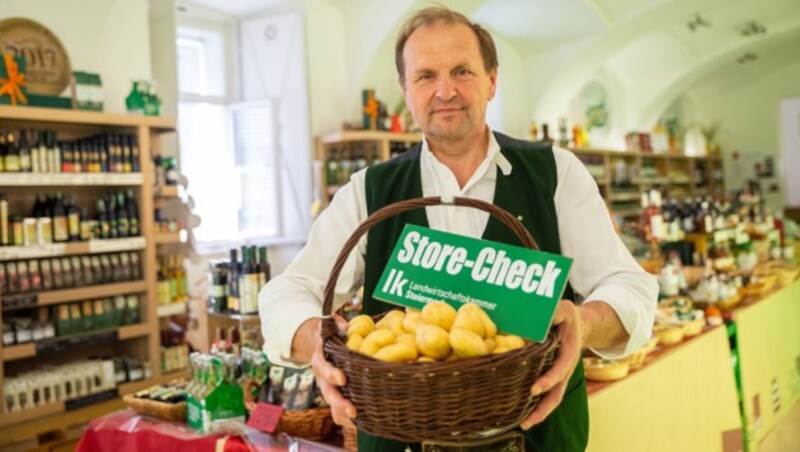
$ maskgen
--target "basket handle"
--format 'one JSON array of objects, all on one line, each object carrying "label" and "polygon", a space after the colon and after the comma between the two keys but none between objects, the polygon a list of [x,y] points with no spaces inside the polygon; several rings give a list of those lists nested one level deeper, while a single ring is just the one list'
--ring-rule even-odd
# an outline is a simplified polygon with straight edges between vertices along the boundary
[{"label": "basket handle", "polygon": [[[507,211],[490,203],[475,199],[459,197],[452,198],[452,202],[446,201],[437,196],[411,199],[390,204],[373,213],[356,229],[345,243],[335,262],[330,274],[324,293],[323,316],[329,316],[332,310],[335,287],[342,269],[350,253],[364,234],[376,224],[390,217],[406,211],[429,206],[463,206],[475,208],[487,212],[509,227],[521,241],[524,246],[531,249],[538,250],[538,245],[530,233],[518,219]],[[322,322],[329,323],[331,328],[335,328],[334,322]],[[323,327],[323,337],[324,335],[327,328]]]}]

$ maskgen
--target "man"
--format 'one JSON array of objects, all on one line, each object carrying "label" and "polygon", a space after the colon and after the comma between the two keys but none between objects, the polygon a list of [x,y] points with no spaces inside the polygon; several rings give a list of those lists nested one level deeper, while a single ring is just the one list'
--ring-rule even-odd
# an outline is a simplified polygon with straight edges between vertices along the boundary
[{"label": "man", "polygon": [[[429,8],[416,13],[404,26],[397,40],[395,56],[399,79],[407,104],[424,132],[424,142],[399,158],[355,174],[348,185],[343,186],[314,225],[307,244],[284,274],[274,279],[259,295],[266,351],[273,362],[312,363],[321,390],[338,424],[348,423],[358,415],[353,405],[337,389],[346,384],[345,375],[323,357],[319,332],[322,291],[332,265],[346,238],[371,213],[391,202],[422,196],[463,196],[489,201],[519,216],[543,250],[564,254],[574,259],[569,285],[587,301],[576,305],[570,288],[558,305],[553,322],[561,334],[560,352],[551,370],[534,383],[531,392],[544,395],[534,412],[520,424],[533,450],[584,450],[588,439],[587,396],[580,357],[583,347],[591,347],[603,357],[621,357],[637,349],[650,338],[657,292],[656,280],[641,270],[616,235],[594,181],[577,158],[569,152],[546,145],[519,141],[489,130],[485,122],[486,105],[496,94],[498,67],[496,51],[490,34],[461,14],[442,8]],[[338,306],[363,283],[366,312],[372,316],[391,307],[370,297],[404,224],[412,223],[469,236],[518,244],[511,232],[479,210],[456,207],[429,207],[425,211],[407,212],[375,226],[359,244],[358,255],[351,255],[337,282]],[[381,451],[415,449],[419,446],[376,438],[359,431],[359,449]]]}]

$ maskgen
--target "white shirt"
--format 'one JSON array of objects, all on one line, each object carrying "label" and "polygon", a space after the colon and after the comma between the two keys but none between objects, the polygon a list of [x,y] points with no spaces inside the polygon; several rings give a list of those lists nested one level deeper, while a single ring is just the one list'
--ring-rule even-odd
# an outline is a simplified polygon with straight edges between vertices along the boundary
[{"label": "white shirt", "polygon": [[[612,349],[594,350],[605,358],[622,357],[635,351],[650,340],[658,291],[657,281],[638,265],[615,232],[606,207],[595,182],[580,160],[571,152],[553,147],[557,171],[557,187],[554,196],[562,254],[574,259],[569,278],[572,289],[588,301],[605,301],[615,311],[629,335],[628,342]],[[368,215],[365,193],[365,169],[352,175],[350,182],[339,189],[328,208],[324,210],[312,226],[307,243],[284,273],[272,279],[259,293],[259,308],[266,353],[271,362],[290,366],[291,345],[295,331],[307,319],[321,316],[323,291],[334,262],[346,240]],[[491,130],[487,156],[464,187],[460,188],[454,174],[432,154],[424,139],[420,159],[423,196],[455,196],[479,199],[492,203],[498,168],[506,176],[514,169],[502,153]],[[426,207],[429,227],[475,238],[481,238],[488,221],[488,213],[468,207]],[[342,269],[335,291],[334,312],[363,285],[367,235],[364,235]]]}]

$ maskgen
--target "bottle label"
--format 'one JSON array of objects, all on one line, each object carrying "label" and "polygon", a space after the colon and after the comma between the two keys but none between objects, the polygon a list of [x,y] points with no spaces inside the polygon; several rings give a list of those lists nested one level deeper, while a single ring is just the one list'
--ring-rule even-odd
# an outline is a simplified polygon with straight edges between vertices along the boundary
[{"label": "bottle label", "polygon": [[658,214],[651,216],[650,223],[652,236],[657,239],[660,239],[664,237],[664,226],[663,217]]},{"label": "bottle label", "polygon": [[5,158],[5,165],[6,171],[11,172],[20,172],[20,161],[19,156],[15,155],[7,155]]},{"label": "bottle label", "polygon": [[63,242],[68,240],[69,236],[68,219],[63,216],[58,217],[54,217],[54,240],[58,242]]},{"label": "bottle label", "polygon": [[69,237],[76,237],[80,236],[81,230],[80,219],[79,215],[75,214],[71,214],[68,216],[69,228]]},{"label": "bottle label", "polygon": [[704,218],[704,222],[705,232],[709,233],[713,231],[714,230],[714,226],[713,221],[710,215],[706,215]]}]

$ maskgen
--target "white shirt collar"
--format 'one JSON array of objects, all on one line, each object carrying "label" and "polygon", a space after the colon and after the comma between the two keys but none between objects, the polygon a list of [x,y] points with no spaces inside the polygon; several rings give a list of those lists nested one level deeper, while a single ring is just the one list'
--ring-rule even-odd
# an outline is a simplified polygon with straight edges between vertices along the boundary
[{"label": "white shirt collar", "polygon": [[[487,148],[487,155],[485,160],[479,167],[484,165],[485,162],[493,160],[504,176],[508,176],[512,170],[512,165],[502,153],[501,148],[491,128],[487,125],[486,127],[489,134],[489,140]],[[436,162],[440,163],[432,153],[425,137],[423,136],[421,151],[421,158],[426,159],[431,159]]]}]

